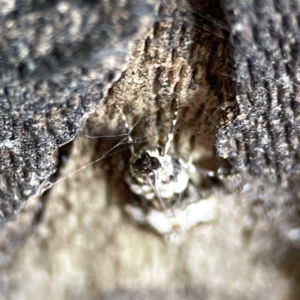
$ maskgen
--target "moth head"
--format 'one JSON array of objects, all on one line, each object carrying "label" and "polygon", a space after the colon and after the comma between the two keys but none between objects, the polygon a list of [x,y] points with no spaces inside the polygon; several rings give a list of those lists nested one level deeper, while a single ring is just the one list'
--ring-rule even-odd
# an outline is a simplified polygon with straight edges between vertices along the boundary
[{"label": "moth head", "polygon": [[156,170],[160,167],[160,163],[157,157],[151,156],[150,155],[147,151],[143,151],[138,159],[135,161],[134,166],[143,173],[147,173],[148,174]]}]

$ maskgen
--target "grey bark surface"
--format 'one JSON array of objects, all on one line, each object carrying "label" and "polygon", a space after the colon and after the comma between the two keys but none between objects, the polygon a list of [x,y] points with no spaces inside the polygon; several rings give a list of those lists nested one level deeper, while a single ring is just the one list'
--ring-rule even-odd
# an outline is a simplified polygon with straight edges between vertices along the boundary
[{"label": "grey bark surface", "polygon": [[20,205],[37,192],[41,185],[56,169],[55,149],[73,140],[82,121],[98,104],[114,78],[118,77],[125,65],[128,45],[133,35],[139,31],[151,18],[151,8],[137,1],[111,1],[107,3],[100,1],[76,1],[72,2],[30,1],[19,2],[1,1],[0,6],[1,37],[0,88],[0,173],[0,224],[16,216]]},{"label": "grey bark surface", "polygon": [[[54,26],[64,28],[52,35],[59,40],[69,29],[81,46],[91,45],[86,56],[72,50],[73,40],[65,40],[62,54],[54,56],[51,70],[44,71],[44,60],[32,54],[14,64],[16,77],[9,77],[18,92],[20,87],[32,88],[33,100],[23,102],[21,111],[14,106],[3,108],[8,112],[24,113],[31,120],[30,107],[36,107],[35,116],[44,107],[40,122],[17,130],[24,145],[20,148],[4,126],[3,153],[3,221],[12,217],[20,203],[31,195],[19,196],[28,189],[27,180],[33,194],[40,186],[41,180],[48,178],[55,168],[54,150],[73,138],[83,118],[95,108],[103,95],[103,99],[93,115],[86,119],[73,143],[59,151],[59,170],[51,180],[54,186],[41,197],[32,197],[15,221],[8,222],[1,232],[0,281],[1,295],[3,299],[222,299],[299,299],[299,250],[300,232],[297,181],[297,95],[298,33],[296,20],[300,10],[296,2],[240,1],[189,1],[151,1],[156,21],[146,30],[144,25],[140,35],[129,36],[125,34],[137,28],[135,11],[148,15],[149,11],[121,5],[104,11],[108,12],[103,27],[112,34],[102,35],[96,20],[93,28],[77,31],[64,19],[51,23],[62,14],[68,19],[73,16],[76,24],[79,16],[86,20],[103,14],[102,2],[79,2],[35,3],[38,7],[33,11],[21,9],[19,16],[8,3],[3,10],[10,18],[25,22],[24,16],[35,20],[36,10]],[[211,186],[209,198],[216,204],[218,216],[214,222],[198,226],[186,234],[177,244],[167,243],[146,228],[140,228],[126,217],[122,210],[124,203],[136,200],[123,179],[130,153],[124,136],[115,135],[126,131],[118,108],[123,110],[128,123],[134,126],[134,142],[138,145],[141,140],[152,147],[165,143],[172,119],[175,99],[180,105],[173,150],[173,155],[187,160],[191,157],[200,167],[218,168],[216,153],[232,163],[232,171],[224,178],[222,187]],[[44,149],[33,173],[40,177],[36,183],[24,173],[16,173],[16,164],[5,168],[6,156],[19,151],[24,157],[31,148],[30,156]],[[130,42],[129,56],[125,66],[126,51],[116,56],[113,51],[125,35],[125,45]],[[44,132],[44,144],[27,145],[25,140],[32,141],[33,128],[37,128],[37,136]],[[38,23],[39,38],[31,36],[33,45],[54,28],[48,25],[45,29]],[[15,104],[20,100],[10,87],[3,90],[6,99]],[[121,30],[113,30],[117,20],[121,20]],[[71,99],[85,99],[85,102],[67,102]],[[7,58],[16,53],[7,49]],[[17,187],[12,179],[19,174]],[[94,35],[97,42],[86,43]],[[105,51],[98,45],[105,42]]]},{"label": "grey bark surface", "polygon": [[216,147],[219,155],[227,158],[240,170],[246,170],[255,177],[266,176],[274,183],[280,182],[284,185],[290,185],[294,174],[299,174],[299,69],[299,1],[261,1],[257,2],[245,1],[239,1],[238,5],[233,1],[226,1],[225,5],[227,18],[230,26],[231,38],[235,63],[236,89],[236,118],[218,131],[217,143]]}]

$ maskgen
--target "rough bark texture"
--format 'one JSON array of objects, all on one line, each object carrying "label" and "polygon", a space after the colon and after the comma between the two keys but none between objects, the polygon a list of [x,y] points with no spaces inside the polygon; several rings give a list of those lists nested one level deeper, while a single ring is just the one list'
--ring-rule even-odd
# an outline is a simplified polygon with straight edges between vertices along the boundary
[{"label": "rough bark texture", "polygon": [[0,223],[15,217],[21,204],[38,191],[42,182],[54,172],[56,163],[55,150],[74,138],[83,118],[94,109],[113,80],[118,77],[125,66],[128,43],[139,29],[146,28],[151,14],[151,8],[136,1],[119,2],[85,1],[66,2],[62,1],[26,1],[16,2],[2,0],[0,4],[1,37],[0,44],[1,59],[0,64],[0,174]]},{"label": "rough bark texture", "polygon": [[292,175],[299,173],[299,75],[300,52],[299,14],[300,6],[299,1],[240,1],[238,7],[234,1],[225,2],[226,11],[231,33],[231,39],[234,46],[235,73],[237,89],[236,104],[237,118],[218,131],[217,150],[219,155],[227,158],[240,170],[248,170],[251,175],[258,176],[268,176],[273,183],[280,182],[287,186]]},{"label": "rough bark texture", "polygon": [[[44,147],[51,155],[57,147],[73,137],[85,113],[65,104],[68,99],[77,99],[81,85],[90,111],[100,99],[98,85],[102,87],[111,80],[111,86],[97,110],[85,123],[73,143],[60,149],[58,171],[51,179],[53,186],[43,196],[32,198],[17,220],[7,223],[1,234],[1,267],[0,286],[2,299],[231,299],[299,299],[299,250],[300,232],[297,182],[297,66],[299,58],[296,20],[299,13],[298,3],[257,1],[253,3],[249,1],[225,1],[222,5],[216,1],[182,1],[151,2],[156,20],[150,29],[132,40],[129,60],[121,76],[105,76],[118,64],[114,58],[107,58],[108,52],[100,50],[101,62],[88,54],[83,74],[81,63],[85,65],[85,59],[76,59],[77,52],[66,46],[61,62],[53,65],[54,72],[38,80],[44,73],[35,56],[29,57],[36,69],[26,62],[17,80],[11,77],[16,89],[38,85],[34,93],[49,100],[43,115],[57,130],[50,136],[62,139],[55,143],[45,142]],[[185,235],[177,244],[167,243],[146,228],[140,228],[128,220],[122,210],[124,202],[136,200],[123,180],[130,154],[126,137],[115,135],[126,131],[118,108],[122,109],[128,123],[135,127],[132,134],[137,147],[145,142],[152,147],[165,143],[172,119],[175,101],[180,104],[175,140],[172,145],[174,156],[186,159],[190,157],[201,167],[217,168],[220,164],[215,155],[215,146],[218,154],[231,162],[236,174],[225,176],[222,187],[211,186],[208,190],[210,199],[217,205],[218,217],[214,222],[196,227]],[[58,2],[54,5],[45,3],[34,3],[42,17],[53,21],[59,11],[69,17],[77,12],[85,19],[102,11],[102,2],[93,1],[88,4],[80,2]],[[104,27],[110,30],[115,16],[119,20],[128,19],[133,9],[125,5],[110,11]],[[15,187],[10,179],[16,168],[4,169],[3,194],[14,195]],[[2,151],[21,151],[10,136],[3,142]],[[44,132],[39,123],[24,128],[22,138],[30,140],[35,128]],[[67,120],[77,117],[74,133],[65,127]],[[15,107],[5,108],[10,112],[28,113],[27,100],[20,111]],[[94,27],[86,37],[96,35],[99,42],[107,44]],[[123,31],[113,30],[109,38],[119,41]],[[21,16],[35,16],[35,11],[21,9]],[[53,162],[41,178],[49,176],[54,167]],[[52,84],[54,80],[60,87],[54,97]],[[38,37],[32,37],[32,44],[40,50]],[[12,196],[1,202],[12,208]],[[58,109],[53,120],[50,103]],[[12,216],[11,210],[5,210],[4,219]],[[39,99],[32,107],[40,108],[36,103],[45,103]],[[10,14],[10,18],[19,18],[19,14]],[[4,10],[7,15],[11,10],[7,5]],[[80,41],[86,35],[80,30]],[[282,20],[282,30],[278,26],[278,20]],[[53,37],[60,39],[59,30]],[[25,183],[19,181],[18,186],[25,187]],[[53,99],[60,99],[58,107]],[[74,80],[67,81],[69,73]],[[99,54],[97,42],[94,50]],[[136,29],[137,24],[128,22]],[[62,19],[54,24],[63,24]],[[13,97],[11,92],[4,97]]]}]

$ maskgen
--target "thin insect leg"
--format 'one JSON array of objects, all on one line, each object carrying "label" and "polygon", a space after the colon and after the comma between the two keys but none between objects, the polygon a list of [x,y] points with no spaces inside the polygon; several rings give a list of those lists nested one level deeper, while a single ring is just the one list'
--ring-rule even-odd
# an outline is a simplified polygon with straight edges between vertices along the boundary
[{"label": "thin insect leg", "polygon": [[[68,174],[68,175],[61,178],[55,182],[51,182],[46,179],[43,183],[38,193],[37,194],[39,195],[51,188],[55,185],[65,180],[70,177],[71,177],[82,170],[100,161],[105,158],[116,154],[128,149],[132,150],[132,145],[133,141],[131,137],[130,137],[132,142],[129,147],[123,148],[117,151],[113,152],[112,151],[116,149],[118,147],[125,144],[128,144],[128,133],[124,134],[116,135],[112,135],[112,137],[116,137],[126,135],[126,137],[124,138],[109,150],[102,155],[102,156],[88,164]],[[140,116],[134,124],[131,129],[132,130],[136,125],[138,123],[142,116]],[[147,141],[147,138],[142,138],[144,139],[141,139],[140,143]],[[107,137],[109,136],[104,136]]]},{"label": "thin insect leg", "polygon": [[[173,216],[173,212],[171,210],[167,205],[164,200],[160,197],[159,192],[157,190],[155,183],[155,178],[154,181],[154,185],[152,182],[150,177],[148,177],[147,180],[149,184],[153,190],[157,198],[158,198],[162,208],[168,217],[169,216]],[[155,176],[155,173],[154,174]]]},{"label": "thin insect leg", "polygon": [[86,134],[84,135],[88,138],[92,139],[105,138],[114,138],[123,136],[127,136],[127,133],[120,133],[122,134],[108,135],[104,135],[94,136],[90,136]]},{"label": "thin insect leg", "polygon": [[127,137],[123,139],[120,142],[115,145],[110,149],[103,154],[102,156],[88,164],[80,168],[61,178],[55,182],[51,183],[46,183],[49,185],[44,188],[43,188],[42,192],[44,192],[54,186],[79,172],[88,167],[100,161],[106,157],[115,149],[125,143],[123,142],[127,140]]},{"label": "thin insect leg", "polygon": [[179,194],[175,201],[173,205],[173,211],[175,211],[179,206],[182,201],[182,197],[183,193]]},{"label": "thin insect leg", "polygon": [[[183,129],[189,132],[190,133],[192,133],[195,137],[196,135],[196,140],[202,142],[200,143],[206,145],[211,146],[215,145],[213,143],[209,143],[207,140],[199,139],[201,138],[197,137],[197,134],[203,133],[207,132],[207,128],[206,130],[201,130],[195,131],[187,126],[188,125],[182,124],[180,126],[182,132]],[[209,129],[215,130],[217,128],[213,127],[209,127]]]},{"label": "thin insect leg", "polygon": [[[228,32],[230,32],[229,28],[221,21],[214,20],[210,17],[205,16],[205,15],[198,12],[194,11],[187,6],[186,5],[187,10],[193,14],[196,14],[197,15],[203,19],[223,29],[227,31]],[[206,30],[205,28],[202,29]],[[219,37],[221,37],[220,35]]]},{"label": "thin insect leg", "polygon": [[[128,137],[128,132],[124,133],[109,135],[100,135],[92,136],[85,134],[85,136],[92,139],[103,138],[115,138],[124,136]],[[133,127],[134,129],[135,127],[141,118],[143,116],[140,116],[137,120],[133,125],[134,126],[132,126],[130,131],[132,131]],[[119,108],[118,108],[119,110],[121,109]]]}]

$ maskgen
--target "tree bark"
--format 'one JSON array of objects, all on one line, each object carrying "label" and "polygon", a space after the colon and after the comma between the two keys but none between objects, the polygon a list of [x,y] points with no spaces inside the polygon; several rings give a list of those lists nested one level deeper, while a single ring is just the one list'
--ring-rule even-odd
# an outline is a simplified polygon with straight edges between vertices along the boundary
[{"label": "tree bark", "polygon": [[[65,39],[61,56],[54,55],[58,50],[48,50],[57,60],[46,73],[39,59],[31,53],[18,68],[17,78],[11,77],[18,92],[22,86],[34,90],[32,104],[47,127],[43,132],[42,122],[28,122],[20,130],[15,121],[3,127],[2,165],[3,219],[4,226],[1,233],[1,294],[3,299],[71,299],[299,299],[299,244],[300,236],[297,179],[298,160],[297,115],[297,69],[299,57],[296,18],[299,8],[296,1],[277,3],[274,7],[267,1],[248,1],[189,1],[150,1],[147,6],[131,3],[136,9],[121,4],[112,11],[100,1],[78,4],[57,3],[53,6],[43,2],[32,14],[52,21],[56,12],[77,19],[79,14],[85,19],[96,11],[106,15],[94,27],[80,34],[74,52]],[[200,225],[187,232],[177,243],[168,243],[148,228],[141,228],[126,216],[123,204],[137,200],[123,179],[131,157],[123,117],[133,129],[131,133],[136,151],[144,144],[152,148],[165,144],[172,123],[176,102],[179,106],[174,142],[171,146],[172,156],[186,160],[191,159],[197,166],[214,170],[228,162],[228,173],[222,175],[222,186],[211,185],[203,188],[209,199],[216,204],[217,218],[212,222]],[[3,108],[12,115],[30,112],[28,101],[21,107],[4,104],[19,100],[3,76],[4,95]],[[17,173],[17,152],[28,162],[26,148],[42,152],[35,169],[27,169],[28,164],[18,164],[29,173]],[[46,179],[53,184],[44,194],[30,199],[16,220],[6,223],[17,211],[19,206],[37,191],[49,187],[40,179]],[[130,47],[126,68],[117,67],[121,56],[121,67],[125,61],[126,50],[115,56],[115,43],[125,41]],[[48,159],[55,149],[73,139],[80,124],[104,96],[94,113],[82,124],[74,142],[60,148],[57,154]],[[19,16],[6,8],[6,22],[14,18],[23,22],[30,14],[30,10]],[[45,144],[25,144],[26,139],[31,141],[37,127],[36,136]],[[54,37],[64,36],[68,23],[58,20],[64,30],[55,32]],[[59,160],[58,171],[48,180],[53,170],[56,156]],[[105,35],[98,27],[100,23],[111,31]],[[83,92],[86,105],[75,101]],[[154,12],[154,22],[148,27],[151,11],[151,6]],[[23,142],[22,147],[16,144],[15,131]],[[144,15],[138,32],[137,15]],[[13,165],[5,165],[13,152]],[[31,71],[29,63],[32,59],[37,67]],[[43,108],[42,96],[47,99],[47,107]],[[24,193],[29,184],[31,193]],[[28,120],[35,119],[28,113]]]}]

